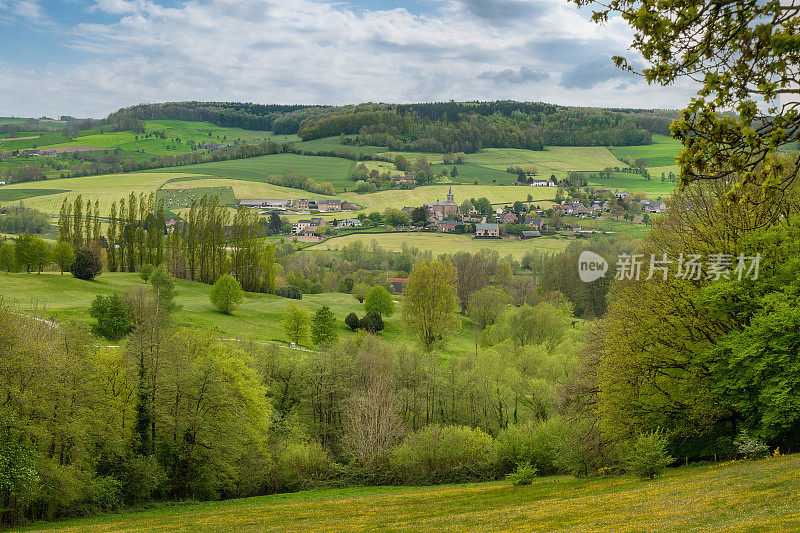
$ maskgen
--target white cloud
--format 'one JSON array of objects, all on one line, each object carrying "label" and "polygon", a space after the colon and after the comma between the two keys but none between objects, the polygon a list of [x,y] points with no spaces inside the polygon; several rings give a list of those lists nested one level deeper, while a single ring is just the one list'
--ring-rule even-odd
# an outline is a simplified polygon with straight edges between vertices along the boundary
[{"label": "white cloud", "polygon": [[[64,41],[88,59],[76,64],[57,64],[13,70],[0,64],[0,112],[102,116],[122,106],[143,102],[196,99],[252,101],[266,103],[354,103],[366,101],[400,102],[460,99],[503,99],[540,100],[573,105],[592,105],[677,107],[688,99],[685,89],[642,90],[642,82],[597,66],[603,59],[626,50],[631,36],[624,23],[612,19],[606,28],[595,25],[562,0],[450,0],[436,14],[416,15],[402,8],[382,11],[352,10],[343,5],[304,0],[191,0],[174,9],[146,0],[97,0],[92,9],[118,18],[113,24],[87,23],[68,29]],[[558,86],[567,71],[573,83]],[[592,63],[594,70],[583,72],[580,65]]]}]

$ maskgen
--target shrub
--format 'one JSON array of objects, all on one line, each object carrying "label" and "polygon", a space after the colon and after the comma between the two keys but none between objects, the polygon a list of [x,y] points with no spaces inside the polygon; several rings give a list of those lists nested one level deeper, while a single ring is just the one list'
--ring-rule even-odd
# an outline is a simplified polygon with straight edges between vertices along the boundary
[{"label": "shrub", "polygon": [[739,454],[743,454],[747,458],[755,460],[769,456],[769,447],[761,441],[756,438],[749,435],[746,431],[742,431],[736,438],[734,441],[734,445],[735,445]]},{"label": "shrub", "polygon": [[116,292],[107,296],[98,294],[92,302],[89,309],[90,316],[98,321],[98,330],[102,335],[111,340],[116,340],[121,338],[127,334],[132,328],[132,322],[129,309],[121,295]]},{"label": "shrub", "polygon": [[360,327],[374,334],[384,329],[385,326],[380,314],[373,312],[368,312],[360,321]]},{"label": "shrub", "polygon": [[300,300],[302,299],[302,294],[300,290],[297,286],[293,285],[287,285],[275,289],[274,294],[281,297]]},{"label": "shrub", "polygon": [[497,474],[492,437],[477,428],[431,425],[409,435],[390,452],[389,460],[391,469],[404,481],[410,483],[437,483],[462,482],[495,479]]},{"label": "shrub", "polygon": [[506,476],[507,480],[516,486],[531,484],[535,479],[537,475],[537,470],[535,466],[530,465],[530,463],[524,462],[517,466],[516,470]]},{"label": "shrub", "polygon": [[225,274],[218,279],[210,291],[209,298],[212,304],[223,314],[231,314],[242,301],[244,297],[244,293],[238,281],[231,275]]},{"label": "shrub", "polygon": [[119,507],[122,502],[122,483],[113,477],[109,476],[101,476],[90,479],[85,488],[85,498],[88,512],[106,512],[111,511]]},{"label": "shrub", "polygon": [[280,444],[276,459],[276,471],[280,488],[292,490],[298,490],[315,486],[321,482],[329,479],[333,471],[333,462],[327,451],[317,442],[284,442]]},{"label": "shrub", "polygon": [[567,424],[560,418],[552,418],[545,421],[509,426],[498,434],[495,447],[499,466],[503,472],[510,472],[519,465],[528,463],[543,475],[549,475],[572,471],[564,460],[574,446],[574,440]]},{"label": "shrub", "polygon": [[81,248],[76,251],[75,260],[70,270],[73,276],[79,279],[86,280],[93,280],[102,270],[102,262],[99,253],[95,250],[91,248]]},{"label": "shrub", "polygon": [[665,467],[672,463],[673,459],[667,452],[668,441],[665,435],[660,431],[652,431],[654,432],[640,434],[629,449],[626,461],[626,466],[628,471],[642,479],[653,479],[663,471]]},{"label": "shrub", "polygon": [[357,315],[353,311],[346,316],[344,322],[349,328],[354,331],[361,327],[360,320]]}]

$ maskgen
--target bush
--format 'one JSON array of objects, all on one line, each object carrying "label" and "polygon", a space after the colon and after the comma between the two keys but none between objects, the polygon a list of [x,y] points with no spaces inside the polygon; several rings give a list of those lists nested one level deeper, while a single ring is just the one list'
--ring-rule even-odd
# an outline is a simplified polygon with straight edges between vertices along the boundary
[{"label": "bush", "polygon": [[297,286],[293,285],[289,285],[276,288],[274,294],[281,297],[299,300],[302,300],[302,294],[300,290]]},{"label": "bush", "polygon": [[564,460],[574,446],[574,440],[567,424],[561,418],[552,418],[545,421],[509,426],[498,434],[495,447],[499,466],[503,472],[510,472],[520,464],[529,464],[543,475],[571,472],[571,468],[564,464]]},{"label": "bush", "polygon": [[98,330],[102,335],[111,340],[116,340],[121,338],[127,334],[132,328],[132,322],[129,309],[121,295],[117,293],[106,296],[98,294],[92,302],[89,308],[89,312],[90,316],[98,321]]},{"label": "bush", "polygon": [[431,425],[409,435],[389,453],[390,466],[399,478],[408,483],[443,483],[477,481],[495,479],[498,473],[496,466],[492,437],[477,428]]},{"label": "bush", "polygon": [[360,328],[361,326],[360,320],[357,315],[353,311],[346,316],[344,322],[349,328],[354,331]]},{"label": "bush", "polygon": [[102,270],[102,262],[99,253],[95,250],[91,248],[81,248],[76,251],[75,260],[70,270],[73,276],[79,279],[86,280],[93,280]]},{"label": "bush", "polygon": [[122,483],[113,477],[109,476],[93,477],[87,484],[85,490],[85,498],[87,509],[90,513],[111,511],[119,507],[122,502]]},{"label": "bush", "polygon": [[276,459],[276,471],[278,478],[279,489],[298,490],[318,486],[321,482],[329,479],[333,472],[333,462],[327,451],[317,442],[304,442],[285,442],[280,444]]},{"label": "bush", "polygon": [[360,321],[360,327],[374,334],[384,329],[385,326],[380,314],[373,312],[368,312]]},{"label": "bush", "polygon": [[742,431],[736,438],[734,441],[738,453],[744,455],[746,458],[755,460],[767,457],[769,454],[769,447],[761,441],[749,435],[746,431]]},{"label": "bush", "polygon": [[242,301],[244,298],[244,293],[238,281],[231,275],[225,274],[218,279],[210,291],[209,298],[211,302],[218,310],[224,314],[231,314]]},{"label": "bush", "polygon": [[673,459],[667,452],[668,439],[660,430],[648,433],[644,433],[638,436],[631,447],[627,455],[626,464],[627,470],[641,479],[652,479],[661,474],[665,467],[672,463]]},{"label": "bush", "polygon": [[506,476],[507,480],[516,486],[531,484],[535,479],[537,475],[537,470],[535,466],[530,465],[530,463],[524,462],[517,466],[516,470]]}]

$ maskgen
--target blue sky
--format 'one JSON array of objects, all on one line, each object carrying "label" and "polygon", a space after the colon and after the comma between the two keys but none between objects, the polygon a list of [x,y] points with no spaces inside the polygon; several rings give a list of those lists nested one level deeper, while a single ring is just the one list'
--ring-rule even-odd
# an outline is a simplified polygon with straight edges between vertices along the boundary
[{"label": "blue sky", "polygon": [[551,102],[568,105],[677,108],[687,103],[693,92],[689,86],[648,87],[640,78],[615,70],[609,58],[617,53],[636,58],[628,49],[631,33],[621,20],[612,19],[602,27],[588,21],[589,14],[562,0],[357,0],[330,2],[311,0],[0,0],[0,115],[101,117],[119,108],[137,103],[182,100],[220,100],[271,103],[344,104],[348,103],[510,99]]}]

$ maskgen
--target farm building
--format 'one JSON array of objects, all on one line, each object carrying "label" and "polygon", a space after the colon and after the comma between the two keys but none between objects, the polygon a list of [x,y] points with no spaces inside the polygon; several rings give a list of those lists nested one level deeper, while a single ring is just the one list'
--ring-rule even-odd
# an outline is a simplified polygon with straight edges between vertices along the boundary
[{"label": "farm building", "polygon": [[542,235],[539,231],[535,230],[530,230],[532,231],[522,231],[521,236],[522,239],[528,239],[532,238],[541,237]]},{"label": "farm building", "polygon": [[361,221],[357,219],[350,218],[342,220],[343,221],[339,222],[339,226],[346,227],[360,227],[363,225]]}]

